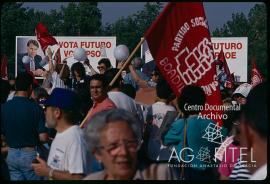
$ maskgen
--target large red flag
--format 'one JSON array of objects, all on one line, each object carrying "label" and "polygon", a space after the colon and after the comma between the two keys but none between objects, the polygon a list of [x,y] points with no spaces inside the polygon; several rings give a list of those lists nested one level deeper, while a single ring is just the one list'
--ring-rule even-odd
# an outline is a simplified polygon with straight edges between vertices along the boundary
[{"label": "large red flag", "polygon": [[[180,95],[181,91],[185,85],[193,84],[199,86],[201,86],[207,96],[206,103],[209,105],[222,105],[220,90],[219,89],[219,85],[216,79],[216,70],[214,60],[214,54],[210,38],[209,30],[202,3],[198,2],[187,3],[181,2],[170,2],[164,9],[144,35],[147,41],[150,50],[155,60],[157,65],[177,96]],[[222,115],[222,111],[211,111],[210,109],[204,110],[202,114],[206,115],[217,122],[222,123],[222,121],[219,117]],[[213,113],[216,116],[212,116]]]},{"label": "large red flag", "polygon": [[260,83],[263,82],[263,78],[259,71],[258,70],[256,64],[256,60],[253,56],[252,61],[252,74],[251,81],[251,85],[254,87]]},{"label": "large red flag", "polygon": [[2,56],[1,65],[1,78],[5,80],[8,80],[7,65],[6,55],[5,54]]},{"label": "large red flag", "polygon": [[[54,37],[50,35],[46,27],[40,22],[41,23],[38,23],[35,29],[37,40],[38,40],[45,55],[46,55],[46,50],[48,46],[50,46],[57,45],[58,43]],[[53,59],[55,59],[57,63],[61,63],[60,50],[59,46],[54,52],[53,50]]]}]

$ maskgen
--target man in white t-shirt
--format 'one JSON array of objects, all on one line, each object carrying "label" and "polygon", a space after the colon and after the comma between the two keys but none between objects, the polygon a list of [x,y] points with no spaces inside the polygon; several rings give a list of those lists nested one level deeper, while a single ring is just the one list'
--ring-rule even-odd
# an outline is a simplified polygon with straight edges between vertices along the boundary
[{"label": "man in white t-shirt", "polygon": [[45,113],[46,119],[46,123],[49,128],[54,128],[58,131],[53,141],[51,146],[47,163],[43,160],[37,156],[37,163],[33,163],[32,165],[37,175],[48,177],[49,179],[62,180],[80,179],[85,175],[89,174],[90,170],[90,157],[90,153],[87,149],[86,143],[84,139],[82,130],[77,125],[73,125],[76,115],[75,116],[78,99],[77,95],[73,91],[65,89],[59,88],[55,88],[52,92],[50,96],[44,103],[46,108]]},{"label": "man in white t-shirt", "polygon": [[147,131],[149,132],[148,149],[147,154],[149,159],[153,160],[154,161],[161,161],[168,160],[170,156],[171,152],[169,148],[161,144],[161,142],[159,134],[161,125],[165,116],[168,111],[176,111],[175,106],[174,108],[171,104],[170,106],[169,103],[174,95],[170,87],[167,82],[163,79],[158,81],[156,86],[157,102],[148,107],[147,112],[146,120],[147,122]]}]

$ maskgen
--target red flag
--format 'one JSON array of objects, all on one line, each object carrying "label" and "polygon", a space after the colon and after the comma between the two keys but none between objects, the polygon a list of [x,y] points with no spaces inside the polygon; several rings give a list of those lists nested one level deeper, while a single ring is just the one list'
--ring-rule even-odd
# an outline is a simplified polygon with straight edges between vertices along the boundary
[{"label": "red flag", "polygon": [[[220,90],[219,89],[219,85],[216,79],[216,70],[214,60],[214,54],[210,38],[209,30],[202,3],[198,2],[187,3],[181,2],[170,2],[161,13],[144,35],[147,41],[150,50],[155,60],[157,65],[177,96],[179,96],[184,86],[193,84],[202,87],[207,97],[205,102],[209,105],[222,105]],[[217,117],[217,113],[221,115],[222,111],[212,111],[204,109],[202,113],[207,115],[208,118],[210,113],[216,115],[213,119],[217,122],[222,123],[221,119]]]},{"label": "red flag", "polygon": [[[45,55],[46,55],[45,51],[49,45],[51,46],[55,45],[59,44],[58,43],[54,37],[50,35],[47,29],[42,23],[38,23],[35,29],[37,40],[38,40]],[[53,55],[53,59],[56,60],[56,63],[61,63],[61,61],[60,48],[57,48]]]},{"label": "red flag", "polygon": [[252,74],[251,81],[251,85],[254,87],[263,81],[263,77],[262,76],[258,70],[256,65],[256,61],[254,57],[252,59]]},{"label": "red flag", "polygon": [[233,88],[234,81],[229,69],[228,64],[227,64],[223,50],[222,48],[218,56],[218,59],[217,59],[219,63],[218,64],[222,65],[222,67],[226,75],[226,80],[224,86],[227,88]]},{"label": "red flag", "polygon": [[1,78],[5,80],[8,80],[7,63],[6,57],[5,53],[2,57],[1,64]]},{"label": "red flag", "polygon": [[48,30],[47,29],[42,23],[38,23],[35,29],[37,39],[39,42],[44,53],[45,53],[46,48],[50,45],[53,45],[58,44],[55,38],[49,34]]}]

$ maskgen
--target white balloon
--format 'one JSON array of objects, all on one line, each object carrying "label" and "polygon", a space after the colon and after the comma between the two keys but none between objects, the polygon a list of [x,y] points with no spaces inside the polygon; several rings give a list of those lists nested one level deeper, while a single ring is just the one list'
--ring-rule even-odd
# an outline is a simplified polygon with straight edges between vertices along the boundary
[{"label": "white balloon", "polygon": [[87,57],[86,54],[85,49],[81,48],[76,48],[74,51],[74,59],[76,59],[78,61],[85,61]]},{"label": "white balloon", "polygon": [[125,45],[118,45],[114,50],[114,55],[115,59],[119,61],[123,61],[127,59],[129,55],[129,50],[127,46]]},{"label": "white balloon", "polygon": [[30,57],[28,56],[24,56],[22,59],[23,64],[27,64],[30,63]]}]

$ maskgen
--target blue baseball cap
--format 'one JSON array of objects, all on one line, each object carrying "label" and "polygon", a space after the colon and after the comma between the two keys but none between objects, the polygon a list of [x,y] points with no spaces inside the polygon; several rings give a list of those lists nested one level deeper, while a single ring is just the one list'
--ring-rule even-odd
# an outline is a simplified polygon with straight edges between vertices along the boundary
[{"label": "blue baseball cap", "polygon": [[78,105],[79,99],[76,93],[70,90],[61,88],[54,88],[52,92],[48,99],[43,102],[44,105],[46,106],[50,106],[57,107],[64,110],[74,110],[78,108]]}]

